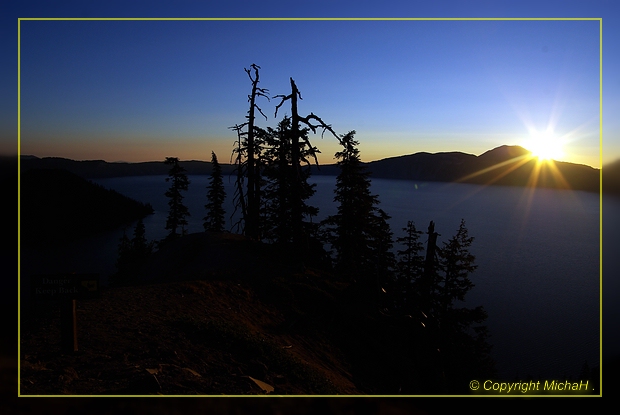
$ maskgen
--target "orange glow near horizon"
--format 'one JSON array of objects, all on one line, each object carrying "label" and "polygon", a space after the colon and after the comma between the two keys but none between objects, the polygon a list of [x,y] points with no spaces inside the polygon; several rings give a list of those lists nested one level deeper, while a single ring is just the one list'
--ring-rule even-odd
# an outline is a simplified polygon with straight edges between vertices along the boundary
[{"label": "orange glow near horizon", "polygon": [[[205,140],[201,142],[195,139],[175,141],[171,140],[155,142],[148,140],[126,140],[113,138],[99,141],[95,143],[88,143],[84,140],[67,140],[61,145],[59,141],[49,140],[44,140],[33,142],[22,140],[21,147],[21,155],[32,155],[38,157],[58,157],[76,160],[103,160],[109,162],[115,162],[120,161],[133,163],[155,161],[162,161],[167,157],[177,157],[181,160],[194,160],[211,161],[211,151],[215,152],[220,163],[229,163],[233,145],[227,140]],[[101,146],[101,141],[107,142]]]},{"label": "orange glow near horizon", "polygon": [[[210,161],[211,151],[215,152],[220,163],[230,163],[235,137],[181,137],[177,139],[154,138],[144,137],[92,136],[92,141],[76,136],[65,136],[62,140],[41,134],[21,138],[20,155],[32,155],[38,157],[58,157],[79,160],[104,160],[108,162],[124,161],[133,163],[153,161],[162,161],[167,157],[177,157],[182,160],[193,160]],[[480,143],[475,145],[472,139],[471,149],[458,148],[435,142],[430,143],[422,138],[418,141],[394,139],[380,140],[373,137],[364,137],[360,144],[361,157],[364,162],[368,162],[422,152],[433,153],[454,151],[478,155],[499,145],[491,143],[483,147]],[[335,164],[334,153],[341,150],[337,141],[318,137],[313,137],[311,142],[319,147],[320,152],[318,156],[320,165]],[[559,159],[553,156],[552,145],[536,150],[524,140],[520,145],[538,155],[540,160]],[[600,168],[595,160],[586,159],[587,155],[581,154],[583,160],[565,160],[579,164],[586,164],[596,168]],[[562,137],[561,144],[569,141]]]}]

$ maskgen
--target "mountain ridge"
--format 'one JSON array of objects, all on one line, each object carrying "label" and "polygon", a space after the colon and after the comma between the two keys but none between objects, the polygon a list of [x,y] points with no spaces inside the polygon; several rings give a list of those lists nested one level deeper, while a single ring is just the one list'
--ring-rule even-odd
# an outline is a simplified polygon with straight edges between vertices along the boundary
[{"label": "mountain ridge", "polygon": [[[520,146],[503,145],[482,153],[478,156],[458,151],[432,153],[422,152],[391,157],[364,163],[373,178],[377,178],[431,182],[456,182],[487,185],[532,186],[560,189],[568,189],[598,192],[600,188],[600,170],[586,165],[557,161],[539,163],[535,157],[530,157],[531,152]],[[57,168],[64,169],[88,179],[148,175],[167,175],[169,168],[163,161],[153,161],[132,163],[126,162],[107,162],[103,160],[89,160],[79,161],[58,157],[48,157],[40,158],[30,155],[22,155],[21,160],[22,171],[34,168]],[[188,175],[208,175],[211,171],[211,163],[205,161],[190,160],[179,162],[185,168]],[[311,166],[313,175],[337,175],[339,171],[337,163],[317,166]],[[222,163],[223,174],[234,174],[234,165]]]}]

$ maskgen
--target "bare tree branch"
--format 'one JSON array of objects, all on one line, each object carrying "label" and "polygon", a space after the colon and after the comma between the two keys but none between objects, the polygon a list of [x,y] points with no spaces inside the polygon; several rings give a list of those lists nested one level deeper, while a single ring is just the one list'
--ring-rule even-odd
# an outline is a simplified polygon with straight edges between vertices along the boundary
[{"label": "bare tree branch", "polygon": [[[316,132],[316,128],[321,127],[323,130],[322,135],[322,139],[324,133],[326,130],[332,133],[332,135],[338,139],[339,143],[343,144],[342,143],[340,138],[335,132],[332,128],[331,125],[327,125],[322,119],[311,112],[307,117],[303,118],[300,117],[300,121],[307,125],[315,134]],[[319,125],[314,125],[309,122],[313,119],[317,121],[321,124]]]},{"label": "bare tree branch", "polygon": [[277,105],[275,109],[275,113],[274,118],[278,118],[277,117],[278,110],[286,100],[292,99],[292,94],[290,94],[286,96],[284,95],[277,95],[273,97],[276,98],[282,98],[281,102]]},{"label": "bare tree branch", "polygon": [[[247,166],[243,160],[243,156],[247,150],[242,147],[242,137],[246,134],[241,130],[249,123],[244,123],[240,125],[238,124],[229,128],[237,132],[237,139],[235,142],[236,147],[233,150],[231,154],[231,164],[237,165],[233,171],[237,173],[235,183],[236,189],[233,196],[233,204],[234,208],[230,217],[231,221],[237,212],[239,207],[241,207],[242,214],[238,221],[233,224],[231,228],[236,228],[238,232],[243,232],[243,223],[247,215],[247,210],[244,192],[243,193],[244,183],[244,178],[246,174]],[[233,157],[236,153],[236,158],[233,164]]]},{"label": "bare tree branch", "polygon": [[257,105],[255,103],[255,107],[265,119],[266,120],[267,120],[267,116],[263,113],[262,109]]}]

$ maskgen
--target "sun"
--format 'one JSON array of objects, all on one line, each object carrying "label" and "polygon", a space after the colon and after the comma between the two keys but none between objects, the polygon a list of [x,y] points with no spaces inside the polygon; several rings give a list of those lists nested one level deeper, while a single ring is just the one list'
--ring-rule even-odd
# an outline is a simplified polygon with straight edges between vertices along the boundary
[{"label": "sun", "polygon": [[556,136],[553,132],[546,131],[544,132],[534,132],[527,141],[522,145],[532,153],[532,157],[536,157],[539,161],[556,160],[560,159],[564,155],[563,146],[563,142],[560,137]]}]

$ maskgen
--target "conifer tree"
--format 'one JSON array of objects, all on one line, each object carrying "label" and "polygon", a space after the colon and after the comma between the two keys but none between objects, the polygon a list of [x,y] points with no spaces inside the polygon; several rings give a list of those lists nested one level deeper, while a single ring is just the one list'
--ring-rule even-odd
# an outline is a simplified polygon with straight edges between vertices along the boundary
[{"label": "conifer tree", "polygon": [[300,116],[298,110],[298,100],[302,99],[299,91],[294,80],[290,77],[291,93],[287,95],[277,95],[273,98],[281,98],[281,102],[276,106],[275,115],[276,118],[278,110],[286,101],[290,101],[291,107],[290,148],[290,173],[291,177],[290,182],[298,184],[291,187],[290,198],[291,224],[293,244],[300,251],[308,247],[303,243],[308,241],[308,236],[304,227],[304,201],[307,197],[307,186],[303,185],[309,172],[302,169],[302,162],[308,163],[311,156],[318,167],[318,149],[310,144],[307,133],[303,125],[316,133],[317,128],[322,128],[323,132],[330,131],[335,137],[339,138],[330,126],[325,123],[322,119],[313,113],[305,117]]},{"label": "conifer tree", "polygon": [[396,238],[396,242],[403,245],[404,249],[398,250],[397,253],[399,258],[397,268],[398,277],[403,280],[407,284],[412,284],[421,274],[423,270],[423,257],[421,253],[423,250],[423,245],[420,239],[422,231],[418,231],[413,221],[408,221],[407,226],[401,229],[405,232],[405,236]]},{"label": "conifer tree", "polygon": [[207,187],[208,190],[207,195],[208,202],[205,206],[207,213],[204,219],[203,225],[206,231],[221,232],[224,230],[225,220],[225,212],[223,206],[225,200],[226,194],[223,183],[222,170],[216,155],[213,151],[212,154],[211,160],[212,168],[210,179],[210,183]]},{"label": "conifer tree", "polygon": [[153,247],[153,242],[147,241],[146,236],[146,229],[143,221],[141,217],[137,223],[134,229],[134,236],[132,240],[132,247],[137,257],[141,259],[147,257],[152,253]]},{"label": "conifer tree", "polygon": [[492,375],[495,371],[494,362],[491,356],[491,347],[488,342],[488,330],[484,323],[487,317],[487,313],[482,306],[471,308],[460,306],[459,302],[464,301],[466,295],[474,286],[469,276],[478,266],[474,264],[475,256],[469,251],[474,238],[469,236],[464,220],[461,220],[457,233],[438,250],[438,275],[437,284],[434,290],[435,300],[435,317],[438,323],[437,331],[438,346],[443,351],[444,363],[449,368],[448,372],[451,379],[457,382],[464,382],[466,378],[471,377]]},{"label": "conifer tree", "polygon": [[129,283],[133,282],[135,275],[139,268],[144,262],[153,252],[154,243],[147,241],[145,233],[145,227],[142,218],[138,220],[134,230],[134,237],[130,240],[124,232],[121,238],[118,247],[118,257],[116,262],[117,274],[111,278],[111,284]]},{"label": "conifer tree", "polygon": [[186,232],[184,228],[187,224],[187,218],[190,214],[187,207],[183,203],[183,196],[182,191],[187,191],[190,183],[183,167],[179,163],[179,159],[175,157],[167,157],[164,163],[172,166],[166,181],[171,181],[171,187],[165,192],[165,196],[170,199],[168,203],[170,209],[166,223],[166,229],[170,231],[168,238],[178,237],[177,230],[181,226],[183,235]]},{"label": "conifer tree", "polygon": [[265,168],[264,172],[267,182],[263,195],[265,200],[262,209],[262,233],[270,242],[283,243],[288,242],[292,239],[290,195],[292,186],[291,179],[291,156],[290,117],[284,117],[278,124],[276,130],[268,126],[265,156]]},{"label": "conifer tree", "polygon": [[465,301],[465,295],[475,286],[468,276],[478,267],[474,263],[476,258],[469,250],[474,238],[469,236],[464,220],[462,219],[456,234],[447,242],[443,242],[443,246],[439,251],[439,267],[441,271],[440,286],[435,289],[439,306],[437,313],[444,321],[442,324],[450,323],[463,329],[475,322],[484,320],[487,314],[480,310],[473,310],[457,309],[454,301]]},{"label": "conifer tree", "polygon": [[415,286],[423,272],[424,263],[424,259],[422,255],[423,245],[420,239],[422,232],[417,230],[413,221],[408,221],[407,226],[402,229],[406,235],[397,238],[396,242],[404,247],[397,251],[398,260],[396,266],[396,280],[392,291],[396,307],[400,310],[407,313],[413,314],[414,309],[419,303],[419,298],[416,298],[418,291]]},{"label": "conifer tree", "polygon": [[[484,320],[485,314],[457,307],[456,301],[463,302],[466,295],[474,286],[469,276],[477,267],[475,263],[475,256],[469,251],[474,238],[469,236],[464,220],[461,220],[457,233],[440,247],[437,246],[437,239],[439,235],[435,230],[433,221],[429,223],[426,256],[422,264],[422,258],[414,257],[415,270],[413,283],[414,295],[421,311],[432,316],[439,325],[466,328],[474,322]],[[414,243],[415,249],[419,250],[420,244]]]},{"label": "conifer tree", "polygon": [[375,285],[375,292],[382,297],[380,299],[381,307],[387,312],[393,305],[390,300],[392,295],[391,290],[394,280],[394,268],[396,263],[396,259],[392,250],[393,246],[393,234],[390,228],[388,221],[390,217],[383,209],[377,208],[375,213],[371,218],[371,222],[369,227],[371,231],[369,245],[371,249],[371,261],[372,267],[371,271],[374,275],[372,281]]},{"label": "conifer tree", "polygon": [[444,302],[448,308],[454,300],[458,300],[463,301],[466,293],[474,286],[468,276],[471,273],[478,267],[474,264],[475,256],[470,253],[469,248],[475,238],[468,236],[468,231],[465,226],[465,222],[462,218],[457,233],[448,242],[444,242],[443,248],[440,251],[440,265],[444,273],[443,292]]},{"label": "conifer tree", "polygon": [[[302,232],[307,236],[315,233],[307,219],[318,214],[318,208],[307,205],[306,200],[314,194],[316,185],[308,182],[310,170],[307,158],[312,152],[319,152],[304,145],[300,153],[301,158],[306,164],[306,168],[302,168],[298,178],[293,173],[292,154],[291,117],[284,117],[278,124],[277,129],[267,128],[263,161],[264,169],[264,176],[266,180],[264,192],[263,217],[263,232],[267,239],[280,244],[288,244],[293,242],[293,224],[292,206],[294,201],[292,188],[297,187],[301,198],[302,226]],[[299,133],[307,139],[308,129],[304,127]]]},{"label": "conifer tree", "polygon": [[389,216],[378,207],[379,201],[376,195],[371,194],[369,174],[361,162],[357,142],[354,138],[355,130],[340,137],[343,149],[335,154],[341,172],[337,175],[334,201],[338,203],[338,213],[329,217],[324,221],[328,240],[336,253],[335,264],[336,268],[341,274],[354,280],[361,279],[363,284],[369,289],[375,291],[377,287],[387,276],[393,264],[391,233],[388,222]]}]

